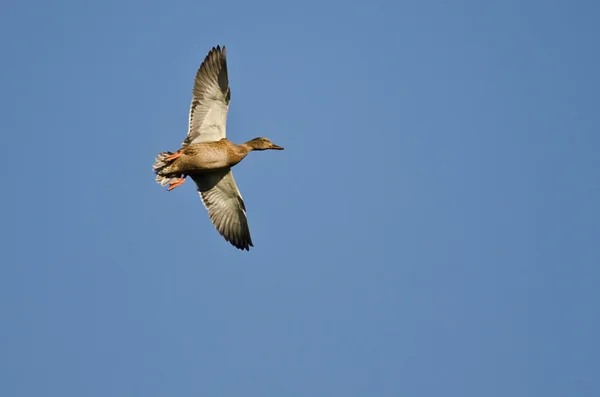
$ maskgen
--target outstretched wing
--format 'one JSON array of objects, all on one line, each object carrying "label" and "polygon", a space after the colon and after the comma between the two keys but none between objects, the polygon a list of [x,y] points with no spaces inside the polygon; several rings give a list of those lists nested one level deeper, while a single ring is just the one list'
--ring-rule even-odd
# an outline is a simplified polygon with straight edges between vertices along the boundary
[{"label": "outstretched wing", "polygon": [[249,250],[249,247],[253,245],[251,238],[247,219],[245,206],[230,169],[225,169],[191,176],[197,185],[198,191],[203,202],[208,211],[210,219],[217,230],[224,238],[234,246],[243,250]]},{"label": "outstretched wing", "polygon": [[210,51],[198,70],[196,76],[193,91],[193,97],[190,108],[188,134],[181,146],[185,146],[194,143],[218,141],[226,136],[226,123],[230,97],[230,89],[229,89],[225,46],[221,49],[218,45]]}]

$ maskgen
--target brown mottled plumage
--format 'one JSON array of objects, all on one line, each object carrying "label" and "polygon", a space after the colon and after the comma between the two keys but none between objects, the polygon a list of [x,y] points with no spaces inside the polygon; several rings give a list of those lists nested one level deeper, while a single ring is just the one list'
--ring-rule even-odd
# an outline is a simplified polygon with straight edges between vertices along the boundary
[{"label": "brown mottled plumage", "polygon": [[188,175],[196,182],[199,194],[209,213],[209,217],[220,234],[235,247],[248,250],[253,245],[246,217],[245,205],[231,173],[231,168],[243,160],[251,150],[284,150],[266,138],[260,137],[241,144],[236,144],[226,139],[226,120],[231,94],[228,81],[225,46],[222,49],[218,46],[211,50],[200,67],[196,75],[190,112],[188,135],[177,152],[163,152],[158,155],[153,166],[157,182],[163,186],[169,184],[169,191],[183,183]]}]

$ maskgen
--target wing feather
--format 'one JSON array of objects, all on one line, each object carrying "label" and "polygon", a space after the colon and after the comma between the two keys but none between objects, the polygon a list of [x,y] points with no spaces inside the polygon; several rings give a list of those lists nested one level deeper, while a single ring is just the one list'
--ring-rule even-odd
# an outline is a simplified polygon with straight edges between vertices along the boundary
[{"label": "wing feather", "polygon": [[181,146],[186,146],[190,144],[217,141],[226,137],[226,123],[231,93],[229,88],[225,47],[216,46],[212,49],[205,58],[197,72],[194,84],[192,101],[190,106],[188,134]]},{"label": "wing feather", "polygon": [[214,226],[224,239],[237,248],[244,250],[249,250],[249,247],[253,246],[247,219],[245,205],[236,184],[230,169],[225,169],[208,173],[195,175],[191,177],[196,183],[199,194],[204,205],[207,209],[211,220]]}]

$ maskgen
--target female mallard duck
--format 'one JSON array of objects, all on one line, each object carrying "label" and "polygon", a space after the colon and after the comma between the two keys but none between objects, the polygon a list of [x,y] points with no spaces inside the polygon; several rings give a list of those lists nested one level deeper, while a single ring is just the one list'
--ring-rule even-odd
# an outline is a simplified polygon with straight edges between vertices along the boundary
[{"label": "female mallard duck", "polygon": [[169,184],[169,191],[182,184],[187,176],[191,177],[197,185],[197,189],[213,224],[220,234],[235,247],[248,250],[253,245],[247,221],[245,206],[230,169],[237,164],[252,150],[284,150],[266,138],[260,137],[241,144],[236,144],[226,139],[226,122],[230,98],[225,49],[218,46],[209,52],[196,74],[190,111],[188,135],[177,152],[163,152],[158,155],[153,167],[157,182],[163,186]]}]

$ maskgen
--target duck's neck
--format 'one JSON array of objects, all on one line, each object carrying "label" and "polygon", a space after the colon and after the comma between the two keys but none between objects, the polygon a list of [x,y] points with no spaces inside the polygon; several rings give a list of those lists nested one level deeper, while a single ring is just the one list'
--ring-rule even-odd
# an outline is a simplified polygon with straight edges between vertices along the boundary
[{"label": "duck's neck", "polygon": [[246,142],[240,145],[238,145],[244,147],[244,150],[248,151],[245,153],[247,153],[253,150],[257,149],[255,140],[250,140]]},{"label": "duck's neck", "polygon": [[253,150],[251,146],[246,143],[238,144],[230,143],[228,150],[228,156],[229,166],[234,166],[246,157],[249,152]]}]

